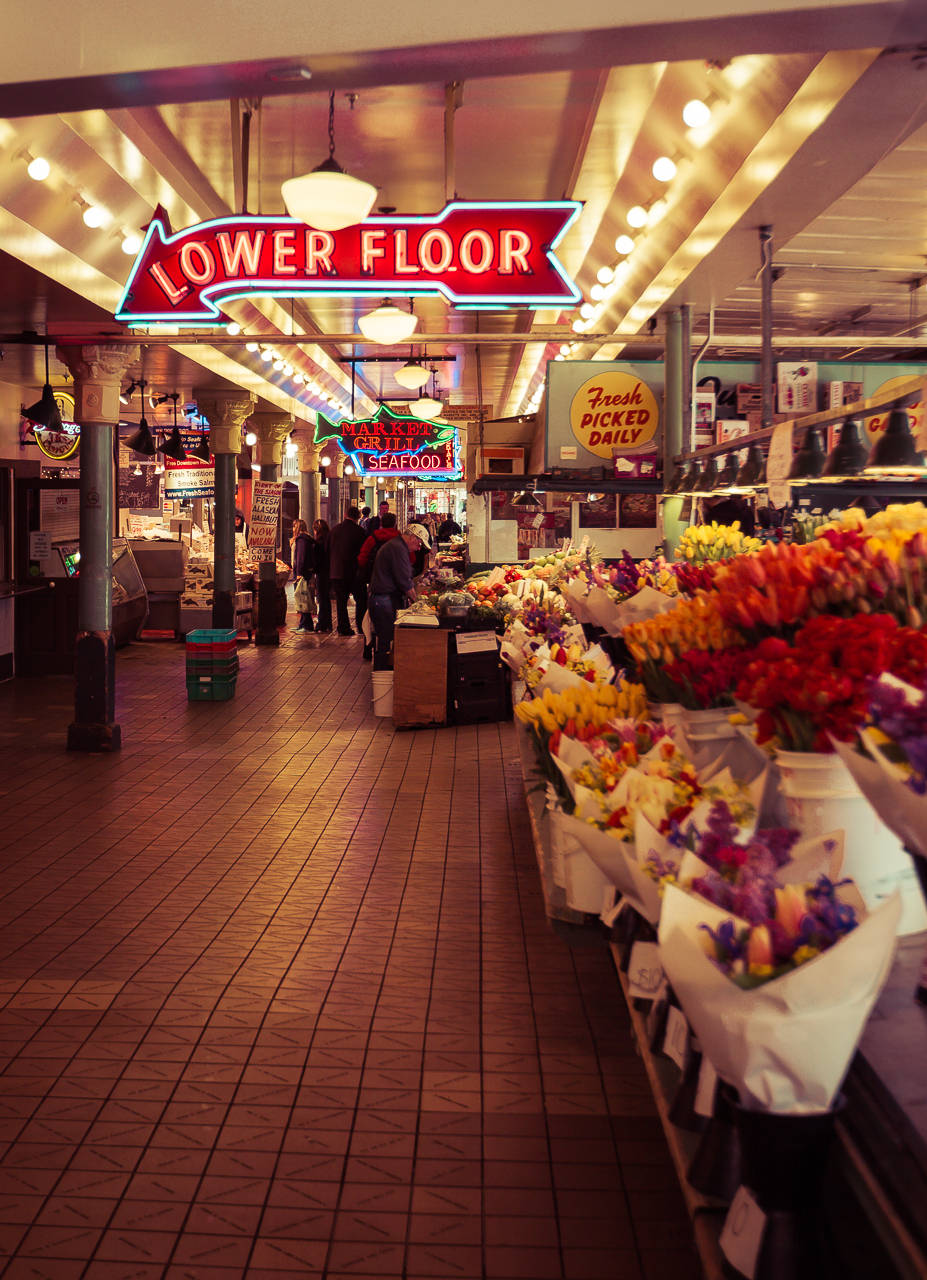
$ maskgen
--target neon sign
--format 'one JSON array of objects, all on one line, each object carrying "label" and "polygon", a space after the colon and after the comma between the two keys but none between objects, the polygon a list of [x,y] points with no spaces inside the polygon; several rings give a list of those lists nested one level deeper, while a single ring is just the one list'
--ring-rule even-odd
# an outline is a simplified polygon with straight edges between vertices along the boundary
[{"label": "neon sign", "polygon": [[359,476],[426,476],[443,479],[461,478],[458,430],[445,422],[423,421],[409,415],[399,415],[382,404],[372,417],[359,420],[344,420],[335,424],[318,414],[315,438],[317,444],[336,439],[343,452],[348,455]]},{"label": "neon sign", "polygon": [[442,295],[454,306],[573,306],[582,296],[553,252],[582,207],[577,201],[540,202],[452,202],[438,215],[400,217],[376,216],[338,232],[319,231],[293,219],[244,216],[215,219],[170,235],[159,218],[152,220],[114,316],[130,324],[170,321],[192,326],[216,324],[221,319],[219,305],[241,297],[317,295]]},{"label": "neon sign", "polygon": [[70,393],[63,391],[54,391],[54,398],[62,419],[61,430],[53,430],[37,423],[30,423],[36,444],[43,454],[54,461],[63,461],[74,456],[79,449],[81,428],[73,419],[75,408],[75,399]]}]

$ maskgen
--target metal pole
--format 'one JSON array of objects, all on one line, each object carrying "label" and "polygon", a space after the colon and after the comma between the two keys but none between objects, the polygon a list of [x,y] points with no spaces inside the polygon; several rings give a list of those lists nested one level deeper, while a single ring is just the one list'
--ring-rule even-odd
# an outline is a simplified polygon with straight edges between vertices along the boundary
[{"label": "metal pole", "polygon": [[214,589],[212,615],[212,626],[217,629],[232,629],[235,624],[235,522],[236,456],[231,453],[219,453],[214,455],[215,469]]},{"label": "metal pole", "polygon": [[[689,351],[685,343],[686,318],[680,310],[671,310],[666,319],[664,424],[663,456],[664,483],[668,483],[674,469],[673,458],[682,451],[685,427],[691,420],[691,410],[687,415],[685,400],[688,378]],[[663,540],[664,554],[671,557],[681,533],[679,517],[683,500],[668,496],[662,503]]]},{"label": "metal pole", "polygon": [[761,428],[767,428],[773,426],[773,359],[772,336],[773,323],[772,316],[773,259],[772,230],[771,225],[762,225],[759,230],[761,258],[761,337],[760,370],[762,394],[762,409]]}]

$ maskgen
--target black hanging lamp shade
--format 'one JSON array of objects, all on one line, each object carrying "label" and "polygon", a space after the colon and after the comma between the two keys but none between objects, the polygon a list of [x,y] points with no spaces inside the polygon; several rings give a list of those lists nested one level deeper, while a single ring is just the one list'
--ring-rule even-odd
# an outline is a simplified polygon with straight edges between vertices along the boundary
[{"label": "black hanging lamp shade", "polygon": [[820,432],[816,427],[808,427],[802,444],[794,458],[788,476],[788,481],[801,483],[819,478],[823,471],[826,459]]},{"label": "black hanging lamp shade", "polygon": [[49,379],[48,346],[46,341],[44,350],[45,356],[45,382],[40,399],[32,405],[22,410],[23,416],[33,423],[54,431],[60,431],[62,427],[62,421],[59,408],[55,400]]},{"label": "black hanging lamp shade", "polygon": [[697,461],[693,459],[690,463],[682,482],[678,491],[681,494],[690,494],[694,492],[698,483],[701,474],[699,465]]},{"label": "black hanging lamp shade", "polygon": [[889,417],[885,431],[872,448],[865,470],[867,474],[873,473],[914,471],[919,472],[925,468],[924,454],[917,450],[910,428],[907,411],[896,404]]},{"label": "black hanging lamp shade", "polygon": [[751,491],[760,481],[761,474],[765,480],[765,470],[764,455],[757,444],[751,444],[748,449],[746,458],[737,473],[732,487],[733,491]]},{"label": "black hanging lamp shade", "polygon": [[210,450],[208,438],[206,435],[200,435],[195,446],[187,451],[187,456],[208,463],[212,456]]},{"label": "black hanging lamp shade", "polygon": [[151,457],[156,453],[156,445],[144,414],[140,420],[138,429],[124,441],[126,447],[135,452]]},{"label": "black hanging lamp shade", "polygon": [[542,504],[533,491],[527,489],[514,497],[511,505],[524,509],[537,509],[541,508]]},{"label": "black hanging lamp shade", "polygon": [[853,418],[847,417],[841,426],[836,443],[828,455],[821,475],[821,479],[836,480],[846,477],[860,475],[866,466],[868,452],[860,437],[858,424]]},{"label": "black hanging lamp shade", "polygon": [[736,453],[729,453],[712,487],[713,491],[726,491],[731,489],[735,484],[738,472]]},{"label": "black hanging lamp shade", "polygon": [[175,422],[169,438],[160,446],[160,452],[166,457],[179,462],[185,460],[187,455],[182,442],[178,426]]},{"label": "black hanging lamp shade", "polygon": [[709,492],[713,488],[718,477],[717,459],[713,456],[709,456],[706,460],[698,479],[692,492],[699,493]]},{"label": "black hanging lamp shade", "polygon": [[670,496],[676,495],[680,493],[686,477],[686,469],[683,464],[679,464],[675,468],[668,484],[664,490],[664,494]]}]

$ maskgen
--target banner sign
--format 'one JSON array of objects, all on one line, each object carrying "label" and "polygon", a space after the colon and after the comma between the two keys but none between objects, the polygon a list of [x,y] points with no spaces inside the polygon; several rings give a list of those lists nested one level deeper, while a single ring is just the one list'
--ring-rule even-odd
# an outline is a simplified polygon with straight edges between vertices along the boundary
[{"label": "banner sign", "polygon": [[316,230],[295,219],[241,215],[207,221],[171,235],[158,217],[152,220],[115,313],[115,319],[131,324],[165,321],[187,325],[213,325],[221,321],[220,306],[237,297],[339,294],[386,296],[442,295],[454,306],[572,307],[582,296],[553,251],[583,206],[577,201],[453,202],[436,216],[376,216],[336,232]]},{"label": "banner sign", "polygon": [[[212,497],[215,493],[215,470],[213,457],[207,463],[200,459],[188,456],[185,460],[179,462],[165,457],[164,496],[167,499]],[[197,446],[203,438],[202,433],[190,432],[181,432],[182,444],[186,450],[191,450]]]},{"label": "banner sign", "polygon": [[632,373],[607,369],[582,384],[574,394],[570,408],[570,425],[574,436],[588,452],[610,460],[618,454],[637,451],[654,439],[659,422],[659,412],[655,396],[648,386]]},{"label": "banner sign", "polygon": [[255,480],[252,484],[252,505],[248,539],[249,549],[255,549],[259,560],[275,560],[278,524],[283,486],[283,481],[265,481]]},{"label": "banner sign", "polygon": [[442,421],[425,421],[410,415],[400,415],[381,404],[373,417],[360,420],[345,420],[334,424],[318,414],[315,438],[317,444],[336,439],[343,452],[349,456],[359,476],[431,477],[444,479],[460,477],[459,436],[457,429]]}]

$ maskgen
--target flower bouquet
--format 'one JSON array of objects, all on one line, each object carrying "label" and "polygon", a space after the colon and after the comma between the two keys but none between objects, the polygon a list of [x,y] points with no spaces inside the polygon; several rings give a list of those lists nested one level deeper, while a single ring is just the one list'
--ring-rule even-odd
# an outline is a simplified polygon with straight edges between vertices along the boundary
[{"label": "flower bouquet", "polygon": [[714,521],[709,525],[698,525],[687,528],[674,552],[675,558],[697,564],[720,561],[759,551],[762,545],[761,541],[741,532],[739,520],[730,525],[720,525]]}]

